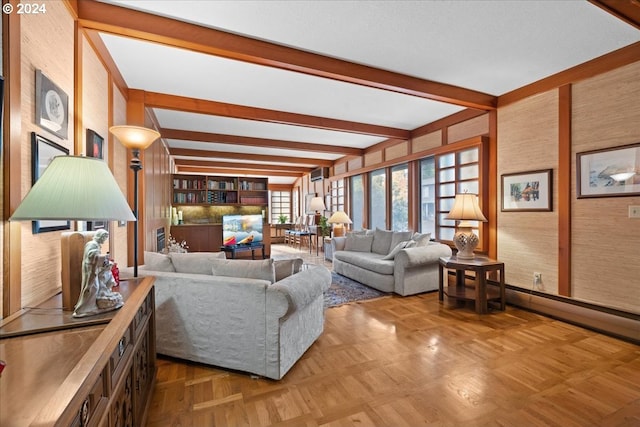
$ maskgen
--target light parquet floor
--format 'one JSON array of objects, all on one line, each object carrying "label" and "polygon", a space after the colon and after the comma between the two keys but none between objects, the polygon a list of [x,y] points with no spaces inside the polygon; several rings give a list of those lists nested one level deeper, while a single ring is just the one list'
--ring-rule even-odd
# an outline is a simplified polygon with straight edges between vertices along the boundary
[{"label": "light parquet floor", "polygon": [[324,333],[280,382],[211,367],[165,359],[158,359],[158,373],[147,426],[303,426],[307,427],[370,426],[563,426],[640,426],[640,346],[509,306],[505,312],[496,311],[484,316],[477,315],[472,309],[438,302],[437,292],[408,297],[396,296],[327,309]]}]

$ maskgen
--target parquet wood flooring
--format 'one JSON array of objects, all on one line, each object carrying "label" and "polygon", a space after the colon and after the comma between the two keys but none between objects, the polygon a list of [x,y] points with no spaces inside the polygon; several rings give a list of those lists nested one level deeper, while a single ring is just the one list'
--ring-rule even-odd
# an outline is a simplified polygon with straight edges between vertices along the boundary
[{"label": "parquet wood flooring", "polygon": [[409,297],[392,297],[328,308],[324,333],[280,382],[201,365],[159,358],[157,381],[146,426],[300,426],[304,427],[379,426],[533,426],[603,426],[640,426],[640,346],[629,343],[513,307],[479,316],[472,309],[438,302],[436,292]]}]

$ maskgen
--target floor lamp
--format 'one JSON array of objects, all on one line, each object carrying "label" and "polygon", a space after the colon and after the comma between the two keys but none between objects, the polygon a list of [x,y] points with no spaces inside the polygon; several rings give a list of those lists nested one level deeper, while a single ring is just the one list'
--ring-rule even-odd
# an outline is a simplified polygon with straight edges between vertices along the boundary
[{"label": "floor lamp", "polygon": [[133,212],[136,219],[134,223],[134,277],[138,277],[138,182],[138,173],[142,168],[142,163],[140,157],[140,151],[149,147],[160,135],[157,131],[143,127],[124,125],[110,127],[109,130],[125,147],[132,150],[133,157],[129,167],[133,170],[134,176],[134,205]]}]

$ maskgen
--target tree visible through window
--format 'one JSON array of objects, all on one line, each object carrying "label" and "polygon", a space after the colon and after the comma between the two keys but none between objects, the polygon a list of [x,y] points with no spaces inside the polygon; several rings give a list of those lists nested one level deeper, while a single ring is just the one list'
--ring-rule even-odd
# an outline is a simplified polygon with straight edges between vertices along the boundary
[{"label": "tree visible through window", "polygon": [[350,218],[352,221],[352,230],[361,230],[363,227],[363,223],[364,215],[363,217],[364,207],[364,194],[363,179],[362,175],[355,175],[350,178],[350,183],[351,207]]},{"label": "tree visible through window", "polygon": [[373,229],[377,228],[386,229],[386,173],[385,169],[379,169],[369,173],[370,200],[369,201],[369,218],[370,216],[369,228]]},{"label": "tree visible through window", "polygon": [[409,229],[408,218],[408,164],[403,164],[392,167],[391,172],[391,179],[392,183],[391,190],[391,217],[391,229],[397,231],[405,231]]}]

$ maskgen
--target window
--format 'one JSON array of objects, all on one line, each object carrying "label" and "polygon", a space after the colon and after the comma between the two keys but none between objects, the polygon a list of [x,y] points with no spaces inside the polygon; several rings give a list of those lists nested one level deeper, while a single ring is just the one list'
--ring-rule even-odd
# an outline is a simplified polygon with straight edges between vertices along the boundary
[{"label": "window", "polygon": [[382,229],[386,229],[386,169],[379,169],[369,173],[369,215],[370,219],[369,224],[369,229],[374,229],[377,227]]},{"label": "window", "polygon": [[[437,239],[452,241],[455,233],[456,221],[444,219],[452,208],[456,193],[468,192],[474,194],[479,194],[480,182],[479,147],[473,147],[464,150],[437,155],[435,160],[436,168],[435,172],[437,179],[438,218],[437,225]],[[474,222],[474,232],[479,235],[482,242],[478,222]]]},{"label": "window", "polygon": [[280,215],[286,216],[287,220],[286,222],[292,222],[293,220],[291,217],[291,193],[288,191],[270,191],[270,224],[276,224],[280,222],[279,219]]},{"label": "window", "polygon": [[429,157],[420,161],[420,233],[431,233],[432,237],[436,236],[435,220],[436,218],[436,202],[435,179],[435,157]]},{"label": "window", "polygon": [[363,179],[362,175],[355,175],[350,178],[350,183],[351,207],[350,218],[352,221],[352,230],[359,230],[363,228],[364,198],[364,194]]},{"label": "window", "polygon": [[408,217],[408,164],[403,164],[391,167],[391,229],[397,231],[404,231],[409,230]]},{"label": "window", "polygon": [[330,199],[330,205],[326,208],[333,213],[337,211],[345,211],[345,191],[344,186],[345,184],[344,179],[339,179],[331,182]]}]

